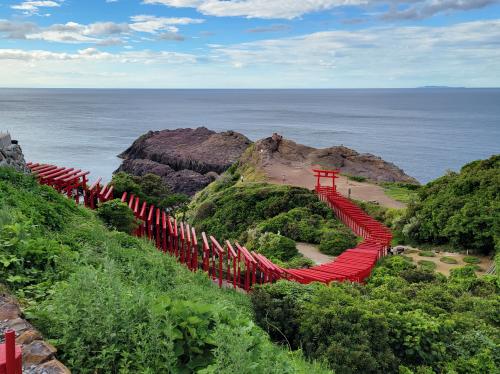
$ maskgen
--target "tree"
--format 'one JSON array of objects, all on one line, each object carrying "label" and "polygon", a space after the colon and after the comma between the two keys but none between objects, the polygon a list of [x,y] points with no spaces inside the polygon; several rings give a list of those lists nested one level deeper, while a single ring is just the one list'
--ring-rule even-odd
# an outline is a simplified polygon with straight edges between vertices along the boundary
[{"label": "tree", "polygon": [[138,224],[133,212],[128,206],[128,205],[122,202],[118,198],[104,203],[99,206],[97,210],[98,215],[108,227],[115,229],[118,231],[125,232],[130,234],[137,228]]}]

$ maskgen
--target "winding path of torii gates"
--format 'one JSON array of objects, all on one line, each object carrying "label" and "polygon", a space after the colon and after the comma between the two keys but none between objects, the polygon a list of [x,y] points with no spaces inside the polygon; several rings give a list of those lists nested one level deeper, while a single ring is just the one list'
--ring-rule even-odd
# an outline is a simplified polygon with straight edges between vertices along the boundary
[{"label": "winding path of torii gates", "polygon": [[[392,237],[390,230],[368,215],[361,209],[336,191],[335,180],[339,171],[320,170],[315,168],[314,172],[317,179],[316,192],[319,198],[332,208],[338,218],[364,240],[355,248],[346,250],[332,262],[306,269],[285,269],[276,265],[264,256],[256,252],[248,250],[237,242],[221,241],[203,232],[198,236],[195,228],[168,215],[165,211],[148,204],[132,194],[122,193],[121,200],[127,203],[141,223],[133,235],[140,237],[146,237],[155,243],[158,249],[175,257],[192,271],[201,270],[205,272],[217,282],[221,288],[223,284],[250,291],[254,284],[261,284],[282,279],[293,280],[304,284],[315,282],[329,283],[335,281],[363,282],[370,274],[378,259],[387,254]],[[83,199],[84,206],[94,209],[101,203],[114,199],[113,186],[109,184],[103,185],[100,178],[90,187],[87,183],[89,173],[78,169],[59,167],[47,164],[29,163],[28,166],[40,183],[51,186],[79,203]],[[321,183],[324,178],[332,182],[328,187]]]}]

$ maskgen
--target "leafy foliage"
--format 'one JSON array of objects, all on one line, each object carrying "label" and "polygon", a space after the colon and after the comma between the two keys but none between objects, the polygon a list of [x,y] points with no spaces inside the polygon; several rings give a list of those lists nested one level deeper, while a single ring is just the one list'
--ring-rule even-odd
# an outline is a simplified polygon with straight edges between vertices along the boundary
[{"label": "leafy foliage", "polygon": [[301,285],[284,281],[259,287],[252,295],[252,302],[258,324],[268,331],[274,340],[288,344],[293,348],[302,347],[306,356],[327,362],[331,369],[339,373],[492,373],[499,371],[500,359],[498,325],[499,289],[493,277],[477,278],[473,271],[462,268],[453,272],[449,279],[430,270],[418,269],[400,256],[392,256],[385,259],[375,270],[366,286],[345,283]]},{"label": "leafy foliage", "polygon": [[[238,168],[224,174],[222,178],[213,183],[197,195],[190,208],[189,215],[194,226],[201,230],[207,231],[220,238],[237,239],[251,249],[259,251],[258,238],[266,233],[279,234],[292,240],[316,244],[322,244],[319,249],[327,253],[337,254],[356,245],[356,238],[349,229],[336,220],[331,210],[323,202],[319,201],[313,192],[302,188],[261,183],[248,183],[239,181]],[[280,260],[286,261],[287,259],[274,256]]]},{"label": "leafy foliage", "polygon": [[475,161],[464,166],[459,173],[451,172],[420,188],[418,192],[418,200],[410,204],[403,225],[403,231],[408,238],[419,241],[431,242],[437,244],[449,243],[460,248],[475,250],[485,254],[494,252],[495,243],[500,242],[500,188],[500,155],[495,155],[488,159]]},{"label": "leafy foliage", "polygon": [[107,201],[108,202],[103,203],[98,207],[97,214],[109,228],[113,229],[130,234],[137,228],[138,224],[133,212],[126,203],[122,202],[118,199]]},{"label": "leafy foliage", "polygon": [[173,193],[169,187],[165,184],[160,176],[153,174],[146,174],[140,177],[131,175],[124,172],[120,172],[113,175],[112,181],[116,195],[121,197],[124,192],[129,193],[141,198],[141,200],[160,208],[168,210],[173,212],[177,210],[184,212],[189,201],[189,197],[183,194]]},{"label": "leafy foliage", "polygon": [[59,358],[72,369],[80,373],[228,373],[232,372],[293,373],[326,373],[319,364],[310,364],[297,353],[291,353],[272,344],[264,332],[252,322],[249,302],[246,296],[229,290],[218,290],[203,273],[192,273],[177,263],[175,259],[158,251],[149,243],[121,232],[107,230],[94,213],[81,208],[54,191],[39,185],[31,177],[0,169],[0,282],[7,283],[27,307],[27,317],[57,346]]}]

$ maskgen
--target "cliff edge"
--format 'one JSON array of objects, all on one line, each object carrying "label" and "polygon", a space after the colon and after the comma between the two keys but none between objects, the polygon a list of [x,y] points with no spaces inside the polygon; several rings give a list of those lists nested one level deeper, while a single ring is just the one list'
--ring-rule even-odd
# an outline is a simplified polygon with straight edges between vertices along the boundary
[{"label": "cliff edge", "polygon": [[242,134],[232,131],[218,133],[204,127],[200,127],[195,129],[183,128],[173,130],[151,131],[137,139],[126,151],[118,156],[125,160],[117,171],[124,171],[130,174],[141,176],[147,173],[157,174],[176,192],[191,195],[205,187],[238,160],[252,142]]},{"label": "cliff edge", "polygon": [[10,134],[6,133],[0,133],[0,167],[11,167],[15,169],[20,172],[29,173],[24,157],[21,147],[18,145],[17,141],[11,139]]}]

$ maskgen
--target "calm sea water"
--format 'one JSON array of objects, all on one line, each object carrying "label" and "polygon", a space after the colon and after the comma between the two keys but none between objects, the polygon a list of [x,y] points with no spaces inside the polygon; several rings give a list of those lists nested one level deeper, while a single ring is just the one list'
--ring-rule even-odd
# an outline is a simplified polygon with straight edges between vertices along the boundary
[{"label": "calm sea water", "polygon": [[0,89],[0,131],[7,130],[20,141],[27,159],[77,167],[91,171],[94,177],[99,175],[108,178],[121,162],[116,156],[130,145],[139,135],[151,130],[204,126],[217,131],[230,129],[241,132],[253,140],[268,136],[277,132],[300,143],[316,147],[325,147],[342,144],[363,152],[370,152],[396,164],[423,183],[441,175],[448,169],[456,170],[465,163],[500,152],[500,89],[300,90],[87,90],[65,89]]}]

